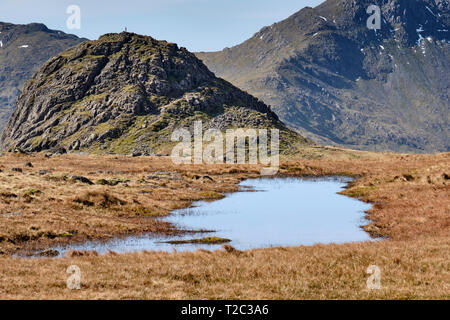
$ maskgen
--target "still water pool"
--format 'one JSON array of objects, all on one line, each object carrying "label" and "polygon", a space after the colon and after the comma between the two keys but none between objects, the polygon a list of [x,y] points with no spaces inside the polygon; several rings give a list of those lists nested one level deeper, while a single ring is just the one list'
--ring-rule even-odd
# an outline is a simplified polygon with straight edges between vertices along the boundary
[{"label": "still water pool", "polygon": [[205,234],[192,234],[176,237],[157,238],[153,235],[143,236],[134,236],[103,242],[90,242],[56,248],[62,254],[68,250],[94,250],[101,254],[110,250],[120,253],[147,250],[170,251],[194,251],[201,248],[211,250],[218,249],[222,245],[188,244],[168,244],[163,241],[195,239],[211,236],[231,239],[230,245],[241,250],[282,246],[290,246],[367,241],[372,238],[359,227],[367,222],[364,218],[364,212],[370,208],[369,204],[338,194],[351,179],[343,177],[328,177],[324,178],[263,178],[243,181],[240,185],[242,191],[227,195],[224,199],[212,202],[201,201],[194,203],[193,207],[174,211],[166,220],[182,228],[193,230],[214,230],[214,232]]}]

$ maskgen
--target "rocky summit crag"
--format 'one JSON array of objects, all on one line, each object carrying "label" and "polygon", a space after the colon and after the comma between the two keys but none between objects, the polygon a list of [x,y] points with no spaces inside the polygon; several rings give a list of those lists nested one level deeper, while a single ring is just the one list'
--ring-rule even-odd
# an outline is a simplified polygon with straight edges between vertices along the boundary
[{"label": "rocky summit crag", "polygon": [[[302,134],[318,142],[365,150],[411,152],[441,152],[450,151],[450,16],[448,0],[329,0],[314,8],[306,7],[285,20],[262,29],[251,38],[240,45],[217,52],[196,54],[213,72],[271,105],[282,121]],[[378,5],[381,10],[381,30],[371,30],[367,28],[368,13],[367,8],[371,5]]]},{"label": "rocky summit crag", "polygon": [[56,54],[78,44],[87,39],[81,39],[74,35],[68,35],[63,32],[48,29],[45,25],[36,23],[24,25],[18,25],[0,22],[0,132],[2,131],[15,107],[19,95],[25,82],[30,79],[37,70],[50,58]]},{"label": "rocky summit crag", "polygon": [[194,120],[204,120],[204,128],[281,128],[281,139],[287,144],[308,141],[284,126],[270,108],[257,99],[218,78],[193,54],[175,44],[156,40],[150,37],[125,32],[118,34],[107,34],[94,41],[87,41],[52,58],[27,82],[18,100],[17,107],[0,139],[0,147],[5,150],[19,148],[24,151],[58,150],[63,152],[74,151],[102,154],[106,153],[151,155],[157,153],[167,154],[173,130],[180,127],[192,127]]}]

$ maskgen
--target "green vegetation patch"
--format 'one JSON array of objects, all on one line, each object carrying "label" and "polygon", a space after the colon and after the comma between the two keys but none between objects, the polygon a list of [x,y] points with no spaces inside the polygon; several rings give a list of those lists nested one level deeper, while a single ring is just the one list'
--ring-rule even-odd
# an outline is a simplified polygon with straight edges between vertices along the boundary
[{"label": "green vegetation patch", "polygon": [[42,193],[39,189],[33,188],[29,188],[31,189],[27,189],[24,193],[24,195],[32,196],[33,195],[37,195]]},{"label": "green vegetation patch", "polygon": [[221,193],[210,191],[208,192],[203,192],[199,193],[199,196],[204,199],[220,199],[224,198],[224,195]]},{"label": "green vegetation patch", "polygon": [[232,241],[230,239],[215,237],[204,237],[206,238],[187,240],[177,240],[164,242],[164,243],[175,244],[208,244],[210,245],[228,243]]},{"label": "green vegetation patch", "polygon": [[168,215],[168,213],[161,210],[151,210],[148,208],[141,206],[135,206],[137,207],[125,208],[124,209],[124,210],[136,216],[145,217],[163,217]]},{"label": "green vegetation patch", "polygon": [[128,179],[121,179],[115,178],[113,179],[109,179],[111,180],[105,179],[99,179],[95,181],[95,184],[100,185],[116,186],[117,185],[121,183],[128,183],[131,181]]},{"label": "green vegetation patch", "polygon": [[368,196],[370,192],[376,189],[376,186],[370,186],[366,187],[361,187],[353,188],[349,190],[344,190],[346,191],[341,192],[341,194],[356,198],[360,198]]}]

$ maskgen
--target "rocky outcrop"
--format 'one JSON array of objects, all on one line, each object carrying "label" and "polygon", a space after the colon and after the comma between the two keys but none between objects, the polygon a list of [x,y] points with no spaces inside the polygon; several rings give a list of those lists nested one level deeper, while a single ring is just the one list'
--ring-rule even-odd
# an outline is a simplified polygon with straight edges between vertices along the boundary
[{"label": "rocky outcrop", "polygon": [[98,153],[120,153],[151,154],[162,152],[169,143],[171,134],[176,127],[190,127],[195,120],[204,120],[205,126],[221,128],[232,127],[280,128],[287,137],[306,141],[286,128],[265,104],[214,75],[206,66],[191,53],[175,44],[156,40],[150,37],[125,32],[118,34],[106,34],[96,41],[85,42],[50,59],[25,86],[12,116],[0,140],[0,147],[7,150],[18,148],[25,151],[59,150]]}]

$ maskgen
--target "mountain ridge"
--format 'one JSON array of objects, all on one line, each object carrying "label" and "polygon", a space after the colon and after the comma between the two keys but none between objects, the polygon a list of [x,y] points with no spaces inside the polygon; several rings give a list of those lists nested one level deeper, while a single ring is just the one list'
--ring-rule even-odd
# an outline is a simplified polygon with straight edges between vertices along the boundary
[{"label": "mountain ridge", "polygon": [[[314,8],[307,7],[280,22],[263,28],[247,41],[234,47],[211,53],[195,53],[213,72],[271,105],[282,121],[305,136],[323,144],[332,144],[350,148],[377,151],[416,152],[438,152],[450,150],[449,117],[450,78],[447,72],[450,68],[449,5],[447,0],[406,1],[402,0],[353,1],[347,0],[328,0]],[[365,10],[372,4],[380,5],[382,15],[382,28],[376,32],[367,29],[366,22],[369,16]]]}]

